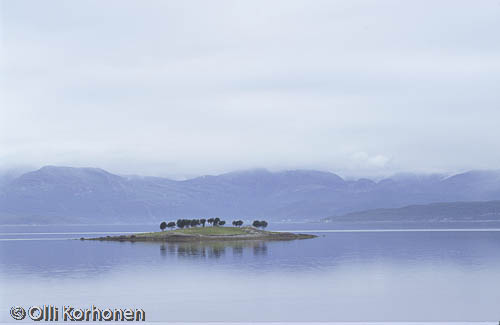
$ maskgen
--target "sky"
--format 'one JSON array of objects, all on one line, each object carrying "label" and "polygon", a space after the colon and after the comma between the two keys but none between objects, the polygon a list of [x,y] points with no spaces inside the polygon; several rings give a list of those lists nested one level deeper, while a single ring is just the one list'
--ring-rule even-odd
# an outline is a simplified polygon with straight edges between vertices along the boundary
[{"label": "sky", "polygon": [[326,170],[353,177],[377,176],[403,172],[427,173],[500,168],[500,1],[476,0],[399,1],[385,0],[293,0],[211,1],[179,0],[51,1],[1,0],[0,160],[0,169],[27,166],[36,168],[46,165],[90,166],[103,168],[116,173],[150,175],[183,178],[250,168]]}]

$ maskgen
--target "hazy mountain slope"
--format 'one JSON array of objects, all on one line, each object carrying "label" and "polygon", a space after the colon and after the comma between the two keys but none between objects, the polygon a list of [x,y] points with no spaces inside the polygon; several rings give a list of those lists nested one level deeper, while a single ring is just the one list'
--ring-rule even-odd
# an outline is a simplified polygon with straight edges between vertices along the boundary
[{"label": "hazy mountain slope", "polygon": [[349,213],[344,215],[327,218],[324,221],[349,221],[353,222],[366,221],[421,221],[425,222],[448,221],[500,221],[500,200],[495,201],[467,202],[458,202],[436,203],[424,205],[413,205],[400,208],[384,209],[378,209]]},{"label": "hazy mountain slope", "polygon": [[400,175],[378,182],[365,179],[347,181],[332,173],[309,170],[298,170],[273,173],[262,169],[228,173],[216,176],[205,176],[183,181],[175,181],[157,177],[119,176],[97,168],[79,168],[47,166],[11,180],[0,189],[0,223],[45,223],[50,222],[73,223],[105,223],[116,222],[133,223],[155,222],[162,219],[183,217],[212,216],[246,218],[261,217],[270,220],[317,220],[329,215],[340,215],[351,212],[377,208],[390,208],[444,201],[500,200],[500,173],[496,171],[470,172],[447,178],[437,175],[426,176]]},{"label": "hazy mountain slope", "polygon": [[30,170],[25,167],[18,167],[20,168],[1,169],[0,172],[0,189],[21,175],[29,171]]}]

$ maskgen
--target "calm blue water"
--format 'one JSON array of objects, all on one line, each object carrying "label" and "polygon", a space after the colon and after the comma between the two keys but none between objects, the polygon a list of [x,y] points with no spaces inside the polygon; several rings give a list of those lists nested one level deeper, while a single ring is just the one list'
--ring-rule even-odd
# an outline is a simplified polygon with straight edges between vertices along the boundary
[{"label": "calm blue water", "polygon": [[[101,235],[114,232],[122,233],[155,230],[155,226],[139,226],[120,226],[0,227],[0,322],[12,321],[8,313],[11,306],[52,305],[71,305],[87,309],[92,304],[105,308],[144,308],[149,321],[475,321],[500,321],[500,231],[466,231],[318,232],[319,238],[286,242],[230,242],[223,244],[181,244],[92,242],[66,239]],[[332,224],[271,225],[276,229],[328,229]]]}]

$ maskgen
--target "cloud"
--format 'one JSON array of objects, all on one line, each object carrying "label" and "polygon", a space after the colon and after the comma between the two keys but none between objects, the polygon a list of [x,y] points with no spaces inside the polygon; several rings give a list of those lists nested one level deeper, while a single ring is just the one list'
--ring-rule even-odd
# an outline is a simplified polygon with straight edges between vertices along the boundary
[{"label": "cloud", "polygon": [[[500,132],[496,125],[499,119],[500,43],[496,41],[500,23],[500,6],[497,1],[442,1],[430,3],[390,1],[232,1],[96,1],[74,2],[60,1],[28,2],[22,0],[3,2],[2,107],[0,111],[0,162],[5,165],[26,164],[34,165],[57,164],[100,166],[117,172],[176,176],[206,174],[251,167],[286,168],[319,168],[351,174],[408,171],[453,170],[467,168],[496,168],[500,154],[495,148]],[[370,153],[363,159],[352,161],[356,153]]]}]

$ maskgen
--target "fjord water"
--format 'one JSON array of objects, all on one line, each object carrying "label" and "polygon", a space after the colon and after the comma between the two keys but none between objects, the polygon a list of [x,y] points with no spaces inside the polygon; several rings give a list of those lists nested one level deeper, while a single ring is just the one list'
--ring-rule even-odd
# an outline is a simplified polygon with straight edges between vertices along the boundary
[{"label": "fjord water", "polygon": [[[324,232],[330,225],[322,225],[315,239],[281,242],[236,242],[201,244],[177,244],[81,241],[68,238],[90,237],[115,232],[122,233],[154,230],[154,226],[130,226],[0,227],[0,322],[10,322],[9,310],[11,306],[52,305],[88,308],[93,304],[102,308],[144,308],[148,321],[476,321],[498,321],[500,317],[500,232],[496,230],[482,231],[415,231]],[[320,225],[282,225],[273,226],[282,229],[318,229]]]}]

